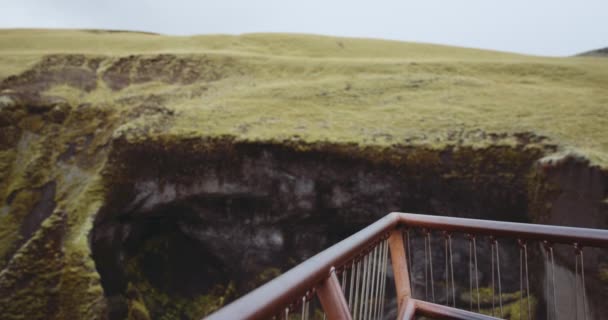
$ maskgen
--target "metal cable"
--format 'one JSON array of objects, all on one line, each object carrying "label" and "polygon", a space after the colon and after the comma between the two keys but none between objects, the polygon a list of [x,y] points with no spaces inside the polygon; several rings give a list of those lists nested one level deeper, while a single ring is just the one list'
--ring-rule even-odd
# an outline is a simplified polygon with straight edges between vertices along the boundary
[{"label": "metal cable", "polygon": [[497,240],[495,240],[496,254],[497,271],[497,275],[499,294],[499,299],[500,313],[500,317],[502,317],[504,313],[503,312],[502,292],[501,283],[500,261],[499,256],[500,258],[499,251],[499,244]]},{"label": "metal cable", "polygon": [[388,238],[385,240],[384,257],[384,262],[382,280],[381,306],[381,310],[380,319],[383,319],[385,300],[386,302],[386,288],[387,276],[389,265],[389,261],[390,257],[389,252],[390,248]]},{"label": "metal cable", "polygon": [[378,298],[377,296],[378,302],[378,306],[376,316],[377,319],[380,319],[382,301],[384,297],[383,284],[385,268],[385,253],[387,244],[386,240],[383,240],[382,245],[381,255],[380,266],[379,285]]},{"label": "metal cable", "polygon": [[470,289],[469,293],[470,307],[470,311],[473,311],[473,289],[472,270],[473,269],[472,262],[472,241],[470,237],[469,238],[469,284]]},{"label": "metal cable", "polygon": [[381,266],[379,262],[381,253],[382,242],[379,242],[377,246],[376,245],[377,251],[375,262],[376,267],[375,270],[376,270],[374,274],[374,287],[373,285],[374,290],[372,290],[372,306],[370,314],[370,319],[375,319],[375,315],[378,308],[377,305],[378,297],[377,297],[379,289],[379,284],[378,282],[380,278],[379,274],[380,272],[380,268]]},{"label": "metal cable", "polygon": [[361,296],[360,315],[361,319],[366,319],[365,317],[365,313],[364,313],[367,302],[367,295],[368,281],[370,273],[369,264],[369,253],[367,253],[364,260],[364,275]]},{"label": "metal cable", "polygon": [[528,244],[524,243],[524,247],[525,265],[526,288],[526,292],[527,310],[527,316],[528,320],[530,320],[531,316],[530,297],[529,279],[528,264],[527,245]]},{"label": "metal cable", "polygon": [[433,267],[432,256],[431,239],[431,235],[430,230],[427,234],[428,239],[429,253],[429,261],[430,279],[432,298],[433,303],[437,302],[435,298],[434,283]]},{"label": "metal cable", "polygon": [[352,313],[352,306],[353,290],[355,274],[355,261],[353,260],[351,264],[350,283],[349,287],[348,306],[351,313]]},{"label": "metal cable", "polygon": [[425,288],[425,300],[429,301],[428,288],[428,260],[427,241],[427,237],[425,234],[424,239],[424,258],[425,256],[424,262],[424,266],[425,276],[424,280]]},{"label": "metal cable", "polygon": [[583,319],[587,320],[587,295],[585,292],[585,263],[583,260],[584,256],[583,255],[583,248],[579,246],[579,251],[581,258],[581,288],[583,291]]},{"label": "metal cable", "polygon": [[383,239],[380,243],[379,248],[379,253],[377,262],[378,264],[378,273],[376,281],[375,303],[374,314],[373,312],[374,319],[377,319],[379,314],[380,297],[381,281],[383,262],[384,243]]},{"label": "metal cable", "polygon": [[346,282],[347,270],[345,265],[342,270],[342,280],[341,287],[343,295],[346,296]]},{"label": "metal cable", "polygon": [[370,281],[370,291],[368,301],[369,306],[368,309],[367,316],[366,318],[370,319],[371,317],[370,316],[373,311],[374,304],[374,300],[375,284],[377,268],[377,264],[376,262],[378,250],[378,246],[374,246],[371,262],[372,266],[372,271]]},{"label": "metal cable", "polygon": [[546,283],[546,288],[547,296],[551,286],[553,301],[547,300],[547,313],[548,319],[553,319],[553,320],[557,319],[556,306],[555,300],[556,296],[555,289],[556,284],[555,283],[555,275],[554,264],[553,251],[552,244],[546,240],[542,242],[544,249],[544,254],[546,258],[545,263],[551,263],[551,284]]},{"label": "metal cable", "polygon": [[[575,250],[575,253],[575,297],[575,311],[576,319],[578,319],[578,255]],[[575,243],[575,247],[576,249],[576,245]]]},{"label": "metal cable", "polygon": [[555,271],[554,258],[553,247],[550,247],[550,253],[551,263],[552,273],[553,297],[553,308],[554,320],[558,319],[557,309],[556,311],[557,306],[556,293]]},{"label": "metal cable", "polygon": [[413,263],[412,259],[412,255],[410,243],[409,229],[406,230],[407,244],[408,265],[408,269],[410,281],[410,288],[412,297],[415,297],[414,292],[414,288],[415,286],[413,280],[412,273],[413,275],[412,263]]},{"label": "metal cable", "polygon": [[378,246],[378,257],[376,261],[377,267],[376,284],[374,294],[374,306],[372,314],[372,319],[377,319],[379,312],[379,298],[381,282],[382,264],[384,246],[384,242],[382,239]]},{"label": "metal cable", "polygon": [[520,277],[520,310],[519,315],[520,320],[522,319],[523,309],[523,260],[522,262],[523,256],[523,250],[521,245],[520,244],[519,257]]},{"label": "metal cable", "polygon": [[363,284],[361,294],[361,301],[359,314],[361,319],[366,319],[364,314],[366,301],[367,283],[369,275],[369,267],[368,269],[369,263],[369,257],[367,253],[364,259],[364,269]]},{"label": "metal cable", "polygon": [[364,257],[363,255],[360,259],[359,263],[358,276],[359,285],[356,289],[356,297],[355,302],[357,307],[357,315],[360,316],[358,312],[360,308],[362,296],[361,292],[362,292],[364,276],[363,272],[364,270]]},{"label": "metal cable", "polygon": [[475,277],[477,296],[477,302],[478,312],[480,312],[481,311],[480,306],[480,299],[479,286],[478,271],[478,267],[476,249],[476,239],[477,238],[473,237],[473,250],[474,254],[475,272]]},{"label": "metal cable", "polygon": [[376,274],[378,267],[376,263],[376,259],[378,258],[378,247],[377,244],[374,250],[374,256],[371,262],[372,266],[372,270],[373,270],[371,279],[370,280],[370,286],[368,302],[369,304],[369,309],[367,313],[368,315],[368,319],[372,319],[372,314],[374,310],[374,295],[376,288]]},{"label": "metal cable", "polygon": [[381,254],[381,260],[380,275],[378,299],[378,309],[376,315],[376,319],[381,319],[382,309],[384,298],[384,282],[386,267],[386,253],[385,255],[387,245],[388,245],[386,240],[383,240],[383,244]]},{"label": "metal cable", "polygon": [[368,276],[366,292],[364,315],[364,319],[369,319],[370,299],[371,293],[373,273],[373,253],[371,252],[370,251],[369,256],[370,256],[368,260],[369,267],[368,268]]},{"label": "metal cable", "polygon": [[369,257],[367,253],[364,258],[364,262],[363,263],[364,267],[362,285],[361,296],[361,300],[359,314],[361,318],[361,319],[365,319],[365,315],[364,313],[366,301],[367,284],[367,280],[369,276]]},{"label": "metal cable", "polygon": [[445,288],[445,305],[448,306],[449,304],[449,277],[448,272],[449,274],[448,265],[448,244],[447,237],[444,233],[444,255],[445,265],[444,270],[445,276],[445,280],[444,284]]},{"label": "metal cable", "polygon": [[386,281],[387,277],[386,277],[388,266],[388,257],[389,259],[388,252],[388,240],[385,240],[386,246],[385,244],[384,253],[384,264],[383,268],[382,285],[382,295],[380,311],[380,319],[383,319],[384,311],[385,299],[386,285]]},{"label": "metal cable", "polygon": [[450,262],[451,276],[452,282],[453,306],[455,309],[456,305],[456,293],[455,288],[454,269],[453,263],[452,244],[452,240],[451,233],[448,237],[449,248],[450,256]]},{"label": "metal cable", "polygon": [[495,276],[494,255],[494,244],[492,239],[490,243],[491,251],[491,282],[492,302],[492,311],[491,315],[494,316],[495,314]]},{"label": "metal cable", "polygon": [[356,271],[357,275],[356,279],[355,288],[354,305],[351,312],[353,313],[353,319],[357,319],[358,312],[359,298],[359,292],[361,276],[361,261],[360,259],[357,263]]}]

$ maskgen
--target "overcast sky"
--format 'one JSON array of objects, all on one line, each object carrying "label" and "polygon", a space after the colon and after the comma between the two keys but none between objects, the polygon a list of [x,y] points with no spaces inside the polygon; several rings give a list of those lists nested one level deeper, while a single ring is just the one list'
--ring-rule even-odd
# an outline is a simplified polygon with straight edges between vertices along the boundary
[{"label": "overcast sky", "polygon": [[310,0],[302,1],[280,0],[219,0],[215,1],[197,0],[140,0],[136,1],[124,0],[0,0],[0,28],[85,28],[139,30],[176,35],[209,34],[236,34],[256,32],[290,32],[391,39],[463,46],[542,55],[561,56],[608,46],[608,0],[425,0],[409,1],[367,0]]}]

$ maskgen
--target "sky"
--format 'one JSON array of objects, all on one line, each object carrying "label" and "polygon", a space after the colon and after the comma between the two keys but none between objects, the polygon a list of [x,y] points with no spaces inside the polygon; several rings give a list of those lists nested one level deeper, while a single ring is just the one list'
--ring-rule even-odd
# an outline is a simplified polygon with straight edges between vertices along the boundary
[{"label": "sky", "polygon": [[341,36],[388,39],[452,45],[548,56],[565,56],[608,46],[608,0],[425,0],[409,1],[367,0],[307,0],[303,1],[283,0],[174,0],[168,1],[136,0],[0,0],[0,28],[76,28],[138,30],[174,35],[215,34],[237,34],[257,32],[275,32],[306,33]]}]

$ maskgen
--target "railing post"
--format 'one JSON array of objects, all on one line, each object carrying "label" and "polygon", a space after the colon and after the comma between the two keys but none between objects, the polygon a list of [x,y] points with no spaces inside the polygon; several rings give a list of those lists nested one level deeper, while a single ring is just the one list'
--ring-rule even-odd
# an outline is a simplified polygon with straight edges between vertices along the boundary
[{"label": "railing post", "polygon": [[322,306],[329,320],[352,320],[347,303],[344,296],[339,282],[335,273],[335,269],[332,267],[329,277],[317,287],[317,295]]},{"label": "railing post", "polygon": [[398,310],[402,310],[408,302],[407,300],[411,297],[410,286],[410,282],[407,262],[406,259],[406,254],[403,243],[403,236],[401,228],[396,228],[391,231],[389,239],[389,245],[391,256],[391,260],[394,276],[397,295]]},{"label": "railing post", "polygon": [[414,318],[416,310],[414,299],[408,299],[408,301],[404,306],[399,312],[399,314],[397,320],[410,320]]}]

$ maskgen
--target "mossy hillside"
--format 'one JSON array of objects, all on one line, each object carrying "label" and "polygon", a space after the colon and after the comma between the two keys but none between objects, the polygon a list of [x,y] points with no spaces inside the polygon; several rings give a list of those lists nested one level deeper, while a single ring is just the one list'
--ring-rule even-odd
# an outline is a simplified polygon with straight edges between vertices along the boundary
[{"label": "mossy hillside", "polygon": [[[30,56],[37,53],[41,57],[67,53],[85,56],[63,64],[71,71],[83,59],[81,75],[85,78],[91,69],[91,61],[96,61],[97,82],[94,89],[85,92],[48,89],[52,92],[75,96],[80,100],[92,103],[123,99],[137,101],[149,96],[166,97],[165,107],[177,114],[175,123],[165,130],[182,136],[231,135],[253,140],[288,139],[295,136],[313,142],[321,140],[368,145],[404,143],[442,147],[447,144],[494,144],[504,134],[531,132],[565,148],[575,149],[598,164],[605,164],[608,145],[604,134],[608,79],[608,67],[605,58],[546,58],[451,47],[386,41],[299,35],[269,34],[226,36],[172,37],[136,33],[72,31],[5,30],[1,36],[0,65],[11,71],[21,64],[24,71],[32,67]],[[112,75],[119,69],[130,86],[122,87]],[[167,74],[152,72],[146,76],[143,66],[151,70],[161,70]],[[62,83],[74,84],[69,78]],[[18,63],[21,53],[25,57]]]},{"label": "mossy hillside", "polygon": [[[0,35],[0,183],[0,249],[1,261],[0,287],[5,293],[0,309],[6,318],[21,318],[25,309],[29,318],[102,318],[106,304],[87,240],[97,211],[118,196],[117,190],[127,190],[137,175],[161,176],[179,167],[184,178],[197,168],[192,155],[202,151],[211,154],[234,143],[266,143],[308,152],[331,152],[389,164],[412,173],[441,171],[443,150],[453,150],[461,170],[441,173],[447,177],[475,176],[480,166],[489,170],[528,164],[545,153],[574,149],[592,160],[595,165],[607,165],[606,117],[608,64],[600,58],[545,58],[441,46],[373,40],[300,35],[267,35],[176,37],[131,33],[112,33],[95,31],[1,30]],[[25,218],[40,200],[39,188],[50,182],[56,183],[55,208],[29,239],[19,234]],[[145,154],[155,155],[163,161],[151,166],[136,166]],[[145,318],[144,302],[132,298],[130,310]],[[178,164],[167,154],[180,150],[191,157]],[[138,152],[147,148],[158,153]]]},{"label": "mossy hillside", "polygon": [[[2,146],[9,146],[11,161],[6,164],[0,191],[6,200],[1,224],[2,244],[2,278],[0,286],[5,293],[0,308],[4,317],[8,319],[20,319],[26,314],[31,319],[66,318],[96,318],[103,314],[103,293],[88,247],[88,231],[92,222],[90,220],[99,207],[103,193],[96,189],[99,179],[94,178],[103,165],[103,150],[110,136],[99,134],[83,146],[80,138],[92,135],[99,129],[99,121],[107,121],[110,117],[100,108],[90,106],[85,108],[61,103],[64,115],[56,118],[57,102],[33,97],[21,97],[13,95],[13,104],[8,108],[2,110],[2,118],[15,120],[6,122],[1,130],[17,132],[16,138],[5,141]],[[56,185],[53,196],[54,212],[42,212],[50,215],[35,230],[30,239],[23,232],[23,227],[32,223],[29,216],[41,202],[41,187],[50,183]],[[32,126],[29,119],[35,119],[40,125]]]}]

